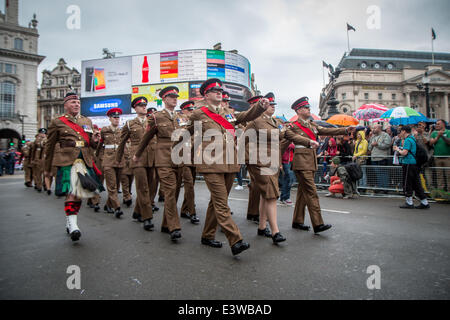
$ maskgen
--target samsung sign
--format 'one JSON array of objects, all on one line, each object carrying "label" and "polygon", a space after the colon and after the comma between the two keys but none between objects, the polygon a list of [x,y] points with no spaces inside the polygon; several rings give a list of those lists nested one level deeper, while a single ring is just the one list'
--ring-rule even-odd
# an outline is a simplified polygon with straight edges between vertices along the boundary
[{"label": "samsung sign", "polygon": [[81,98],[81,114],[85,116],[104,116],[109,109],[116,108],[121,108],[124,114],[131,114],[131,95],[116,95],[114,96],[93,97],[85,98]]}]

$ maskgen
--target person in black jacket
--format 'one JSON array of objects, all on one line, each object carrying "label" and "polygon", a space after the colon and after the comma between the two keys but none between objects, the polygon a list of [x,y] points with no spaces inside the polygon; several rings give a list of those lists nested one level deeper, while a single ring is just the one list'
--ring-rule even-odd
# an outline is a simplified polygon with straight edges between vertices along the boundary
[{"label": "person in black jacket", "polygon": [[344,138],[343,136],[337,136],[336,139],[338,151],[337,155],[339,156],[341,165],[351,161],[352,159],[352,150],[349,144]]}]

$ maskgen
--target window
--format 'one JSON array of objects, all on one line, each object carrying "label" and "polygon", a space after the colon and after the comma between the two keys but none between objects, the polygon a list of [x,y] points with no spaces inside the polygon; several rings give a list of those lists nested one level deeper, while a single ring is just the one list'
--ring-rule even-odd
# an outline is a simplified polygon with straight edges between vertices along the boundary
[{"label": "window", "polygon": [[13,117],[15,112],[15,89],[16,91],[15,85],[13,82],[5,81],[0,83],[0,117]]},{"label": "window", "polygon": [[378,93],[378,99],[381,100],[382,100],[383,96],[383,94],[382,93]]},{"label": "window", "polygon": [[15,38],[14,43],[14,49],[17,50],[23,51],[23,40],[19,38]]},{"label": "window", "polygon": [[60,90],[59,93],[60,93],[60,97],[63,98],[64,98],[64,90]]},{"label": "window", "polygon": [[0,72],[3,72],[3,68],[4,64],[2,63],[0,63]]},{"label": "window", "polygon": [[435,107],[431,107],[430,105],[430,118],[436,118],[436,112],[434,108]]},{"label": "window", "polygon": [[47,98],[50,99],[52,98],[51,94],[51,90],[48,90],[47,93]]},{"label": "window", "polygon": [[369,93],[364,93],[364,99],[368,100],[369,98]]},{"label": "window", "polygon": [[4,66],[5,69],[4,70],[5,73],[15,74],[16,72],[16,66],[11,64],[5,63]]},{"label": "window", "polygon": [[342,99],[345,100],[346,100],[346,93],[342,93]]},{"label": "window", "polygon": [[392,95],[392,100],[396,100],[396,95],[394,92]]},{"label": "window", "polygon": [[377,61],[374,65],[375,70],[376,69],[380,69],[380,65]]},{"label": "window", "polygon": [[362,62],[361,64],[361,68],[364,69],[368,68],[367,67],[367,63],[366,62]]},{"label": "window", "polygon": [[60,84],[63,85],[64,85],[64,81],[65,82],[63,77],[61,78],[60,79]]},{"label": "window", "polygon": [[391,63],[390,62],[387,66],[388,71],[389,70],[392,70],[394,67],[395,66]]}]

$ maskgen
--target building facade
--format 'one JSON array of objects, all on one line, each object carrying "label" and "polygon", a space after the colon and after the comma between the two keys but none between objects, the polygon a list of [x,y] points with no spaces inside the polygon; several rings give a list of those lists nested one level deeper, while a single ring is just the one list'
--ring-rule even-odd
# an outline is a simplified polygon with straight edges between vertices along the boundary
[{"label": "building facade", "polygon": [[37,28],[38,22],[35,15],[27,27],[20,26],[18,22],[18,13],[19,4],[18,0],[9,0],[5,2],[5,13],[0,12],[0,147],[4,148],[12,141],[17,147],[17,144],[25,134],[26,138],[34,139],[37,129],[37,72],[38,66],[45,57],[38,54],[38,40],[39,36]]},{"label": "building facade", "polygon": [[45,69],[42,73],[42,81],[38,96],[38,107],[37,112],[38,126],[41,127],[48,128],[51,119],[63,114],[64,114],[64,110],[63,101],[64,97],[69,90],[74,92],[80,95],[81,81],[81,74],[76,68],[69,68],[62,57],[58,62],[56,67],[51,71]]},{"label": "building facade", "polygon": [[[322,90],[319,106],[319,115],[323,118],[327,118],[329,107],[327,103],[331,96],[331,92],[334,86],[336,100],[340,101],[337,106],[339,113],[345,113],[350,115],[357,109],[364,104],[372,103],[381,104],[389,108],[400,106],[409,106],[427,116],[426,97],[423,83],[428,81],[429,91],[430,117],[449,120],[450,68],[450,53],[435,53],[433,65],[431,52],[364,49],[352,49],[349,54],[344,55],[336,69],[340,71],[339,75]],[[423,78],[426,71],[427,77]]]}]

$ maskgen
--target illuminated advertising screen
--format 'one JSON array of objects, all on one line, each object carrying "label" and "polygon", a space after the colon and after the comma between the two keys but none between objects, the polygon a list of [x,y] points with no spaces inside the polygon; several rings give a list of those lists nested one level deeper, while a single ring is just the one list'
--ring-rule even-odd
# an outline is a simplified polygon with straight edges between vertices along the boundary
[{"label": "illuminated advertising screen", "polygon": [[106,96],[126,94],[130,94],[131,80],[131,57],[119,57],[121,58],[91,60],[82,62],[81,93],[81,97],[91,97]]},{"label": "illuminated advertising screen", "polygon": [[[134,114],[134,110],[130,106],[132,99],[141,95],[148,99],[149,105],[161,110],[163,106],[158,94],[160,90],[168,85],[175,85],[180,89],[179,105],[188,100],[198,101],[202,99],[199,90],[202,83],[209,78],[220,78],[224,83],[224,89],[230,93],[231,100],[230,105],[239,110],[244,110],[248,108],[247,99],[251,96],[250,87],[250,63],[246,58],[238,54],[218,50],[196,49],[138,55],[108,59],[101,59],[82,61],[82,86],[81,94],[82,114],[101,122],[102,113],[105,114],[108,106],[120,104],[124,114]],[[129,98],[127,103],[123,100]]]}]

